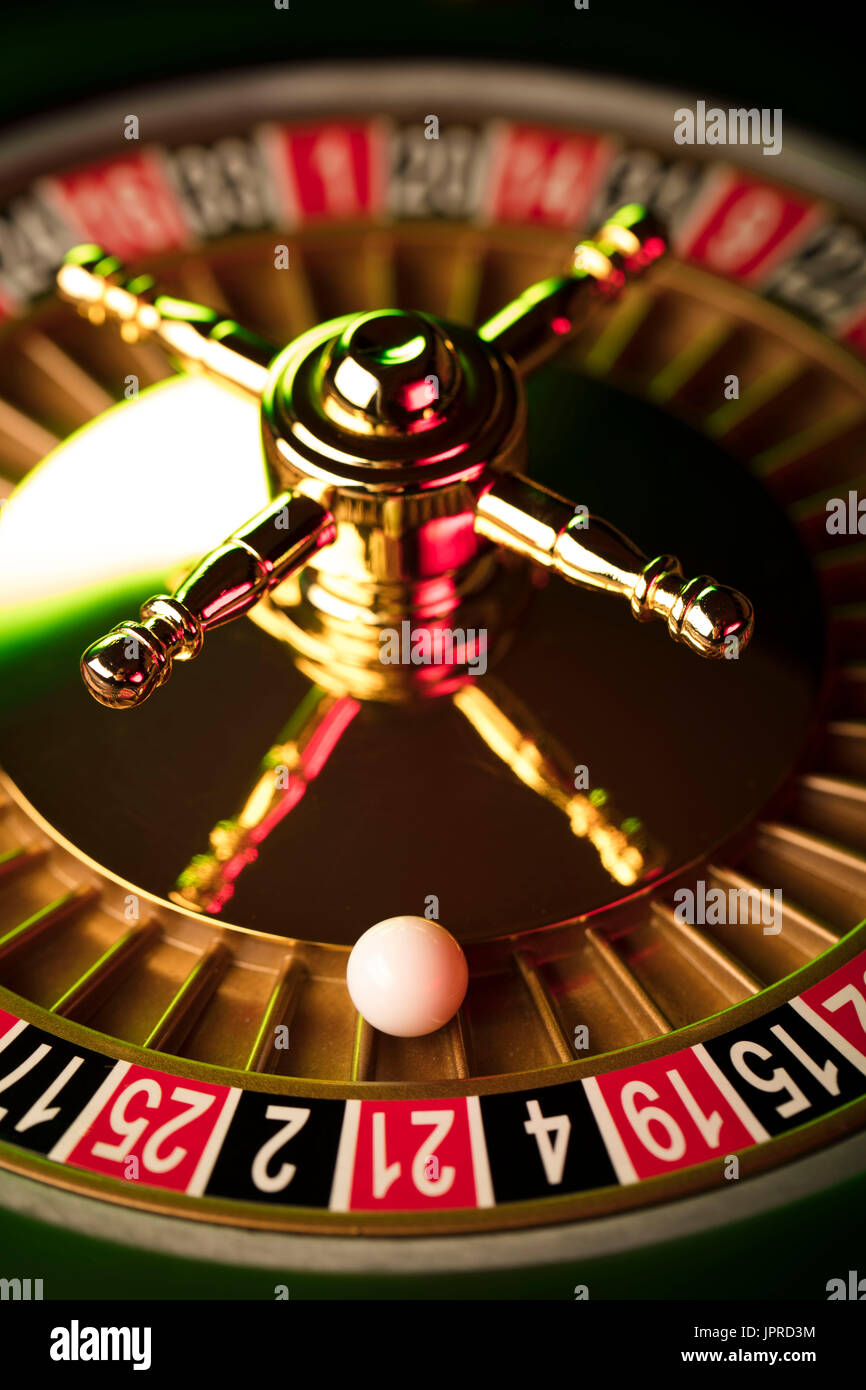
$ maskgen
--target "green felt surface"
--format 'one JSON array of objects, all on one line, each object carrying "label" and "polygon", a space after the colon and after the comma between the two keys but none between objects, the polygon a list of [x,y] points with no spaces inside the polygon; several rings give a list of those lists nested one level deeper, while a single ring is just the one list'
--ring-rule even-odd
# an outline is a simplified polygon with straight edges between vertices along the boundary
[{"label": "green felt surface", "polygon": [[434,1277],[425,1272],[421,1255],[417,1274],[395,1278],[319,1275],[288,1268],[281,1272],[222,1266],[132,1250],[8,1213],[0,1214],[0,1276],[42,1278],[45,1299],[274,1299],[277,1285],[287,1285],[290,1299],[518,1299],[573,1300],[576,1285],[587,1285],[590,1299],[826,1299],[827,1282],[863,1265],[862,1225],[866,1202],[866,1176],[861,1175],[809,1198],[748,1221],[733,1223],[710,1235],[695,1236],[627,1253],[539,1269]]}]

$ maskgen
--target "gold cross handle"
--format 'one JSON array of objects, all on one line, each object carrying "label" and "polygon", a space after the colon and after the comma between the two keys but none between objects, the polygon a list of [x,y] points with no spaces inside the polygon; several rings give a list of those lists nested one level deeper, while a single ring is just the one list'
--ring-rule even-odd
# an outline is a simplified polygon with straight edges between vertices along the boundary
[{"label": "gold cross handle", "polygon": [[305,496],[284,492],[201,561],[174,594],[151,598],[141,607],[140,622],[122,622],[86,650],[81,660],[81,672],[88,689],[101,704],[118,710],[141,705],[170,676],[173,662],[193,659],[201,649],[205,633],[245,614],[269,591],[307,563],[318,550],[334,541],[337,524],[329,512]]},{"label": "gold cross handle", "polygon": [[309,786],[322,771],[361,707],[358,701],[347,695],[335,695],[315,686],[310,689],[264,759],[255,782],[240,809],[232,816],[220,820],[210,833],[208,851],[195,855],[183,870],[168,897],[189,910],[217,915],[233,895],[238,877],[257,860],[259,846],[302,800]]},{"label": "gold cross handle", "polygon": [[593,239],[581,241],[574,247],[568,272],[534,284],[498,312],[478,330],[480,338],[507,356],[521,377],[526,378],[554,356],[575,337],[596,305],[616,299],[629,282],[640,276],[667,252],[667,234],[658,221],[639,203],[624,205],[604,223]]},{"label": "gold cross handle", "polygon": [[85,244],[70,250],[56,278],[61,297],[76,306],[81,314],[95,324],[115,322],[124,340],[131,343],[154,339],[177,365],[189,373],[203,374],[258,401],[267,383],[268,367],[278,349],[218,310],[159,292],[154,278],[148,274],[129,276],[122,262],[95,244]]},{"label": "gold cross handle", "polygon": [[589,842],[597,852],[600,862],[617,883],[627,886],[658,875],[665,864],[665,851],[636,816],[622,817],[608,792],[600,787],[577,790],[575,758],[567,755],[515,696],[494,678],[487,675],[482,684],[464,684],[452,696],[453,703],[487,745],[524,784],[564,814],[575,837]]},{"label": "gold cross handle", "polygon": [[578,243],[566,274],[533,285],[475,332],[422,314],[393,310],[344,317],[319,325],[279,351],[220,311],[160,293],[151,275],[131,275],[116,257],[91,244],[70,251],[58,276],[59,291],[94,323],[113,321],[127,342],[149,337],[186,371],[202,373],[258,401],[268,477],[277,499],[201,563],[174,595],[160,595],[144,604],[139,621],[121,624],[84,653],[83,680],[97,700],[113,709],[138,706],[169,677],[173,662],[196,656],[206,632],[246,613],[276,585],[311,560],[321,547],[337,543],[305,597],[301,640],[334,634],[336,608],[369,616],[386,610],[415,625],[450,620],[487,583],[495,609],[505,568],[489,565],[487,542],[503,545],[583,586],[622,594],[638,620],[662,616],[672,637],[707,658],[738,656],[753,634],[753,609],[745,596],[704,576],[688,581],[674,556],[644,556],[618,529],[510,471],[523,456],[526,412],[522,381],[574,337],[594,305],[606,303],[665,254],[667,235],[644,206],[633,202],[610,216],[593,239]]},{"label": "gold cross handle", "polygon": [[658,616],[665,620],[671,637],[706,658],[738,657],[752,637],[755,617],[751,603],[740,591],[720,585],[707,575],[687,580],[677,559],[669,554],[651,559],[613,525],[517,474],[502,475],[478,500],[474,530],[490,541],[523,555],[578,585],[622,595],[629,601],[633,616],[642,622]]}]

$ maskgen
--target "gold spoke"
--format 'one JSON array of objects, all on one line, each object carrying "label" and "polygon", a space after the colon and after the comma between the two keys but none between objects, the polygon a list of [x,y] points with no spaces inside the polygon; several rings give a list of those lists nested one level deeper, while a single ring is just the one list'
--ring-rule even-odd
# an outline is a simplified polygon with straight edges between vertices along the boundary
[{"label": "gold spoke", "polygon": [[167,1007],[142,1044],[144,1047],[172,1054],[180,1050],[200,1015],[208,1005],[231,961],[231,953],[223,942],[214,942],[202,952],[173,996]]},{"label": "gold spoke", "polygon": [[702,974],[709,973],[716,989],[727,1002],[735,1003],[759,993],[764,983],[741,963],[732,953],[695,926],[681,920],[670,905],[655,901],[652,905],[652,917],[664,933],[672,937],[678,949],[690,958]]},{"label": "gold spoke", "polygon": [[13,927],[5,931],[0,938],[0,960],[5,960],[19,951],[27,949],[45,933],[49,933],[55,928],[82,912],[98,899],[99,893],[96,888],[86,886],[74,888],[38,910]]},{"label": "gold spoke", "polygon": [[11,481],[18,481],[47,454],[60,443],[60,439],[39,421],[0,398],[0,468]]},{"label": "gold spoke", "polygon": [[254,1041],[245,1065],[245,1070],[259,1072],[278,1071],[282,1052],[276,1041],[276,1029],[281,1026],[290,1028],[306,978],[306,970],[289,954],[279,968]]},{"label": "gold spoke", "polygon": [[589,927],[584,935],[596,957],[599,970],[626,1010],[641,1029],[644,1037],[653,1037],[671,1031],[671,1023],[639,981],[638,977],[608,939],[597,928]]},{"label": "gold spoke", "polygon": [[70,984],[50,1007],[50,1012],[65,1017],[73,1017],[78,1021],[84,1021],[107,993],[115,987],[118,980],[132,969],[139,957],[158,934],[158,925],[154,922],[146,922],[132,927],[116,940],[80,975]]},{"label": "gold spoke", "polygon": [[553,1001],[542,980],[536,967],[525,952],[516,952],[515,957],[516,967],[526,987],[552,1049],[555,1059],[562,1062],[568,1062],[574,1059],[574,1053],[569,1043],[569,1039],[560,1021]]}]

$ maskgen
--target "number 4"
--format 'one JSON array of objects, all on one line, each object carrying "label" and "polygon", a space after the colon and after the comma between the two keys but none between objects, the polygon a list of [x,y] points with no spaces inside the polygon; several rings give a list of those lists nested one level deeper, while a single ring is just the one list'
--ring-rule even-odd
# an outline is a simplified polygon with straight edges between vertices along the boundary
[{"label": "number 4", "polygon": [[567,1115],[545,1117],[541,1112],[538,1100],[533,1099],[526,1102],[529,1119],[523,1123],[526,1133],[535,1136],[547,1180],[550,1185],[556,1185],[562,1182],[571,1128],[571,1121]]}]

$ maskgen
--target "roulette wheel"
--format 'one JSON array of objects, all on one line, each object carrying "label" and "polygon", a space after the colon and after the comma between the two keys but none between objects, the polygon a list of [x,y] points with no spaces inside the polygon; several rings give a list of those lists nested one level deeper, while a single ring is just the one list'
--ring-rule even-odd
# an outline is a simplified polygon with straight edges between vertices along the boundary
[{"label": "roulette wheel", "polygon": [[[866,1098],[866,564],[858,499],[866,425],[866,187],[861,166],[839,151],[790,138],[772,161],[757,145],[676,144],[672,114],[694,100],[587,75],[423,59],[258,69],[106,101],[8,140],[0,151],[0,1009],[0,1202],[8,1252],[41,1251],[61,1292],[233,1296],[642,1297],[676,1297],[700,1287],[815,1296],[847,1266],[850,1204],[862,1199]],[[401,915],[449,928],[468,964],[466,1000],[436,1030],[403,1037],[362,1018],[345,981],[350,950],[369,927]]]}]

